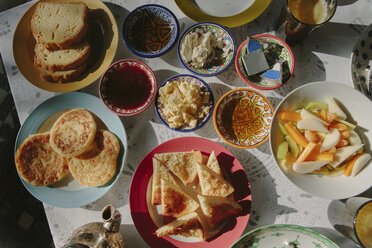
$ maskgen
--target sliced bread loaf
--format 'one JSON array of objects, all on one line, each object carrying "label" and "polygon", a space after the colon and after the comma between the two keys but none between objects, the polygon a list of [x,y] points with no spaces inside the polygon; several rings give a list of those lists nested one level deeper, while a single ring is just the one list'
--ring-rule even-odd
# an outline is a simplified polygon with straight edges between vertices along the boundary
[{"label": "sliced bread loaf", "polygon": [[37,42],[41,43],[46,47],[53,50],[69,48],[77,44],[86,36],[88,28],[87,20],[88,12],[88,8],[83,2],[39,2],[31,19],[31,26],[32,32]]},{"label": "sliced bread loaf", "polygon": [[85,43],[80,44],[75,48],[56,50],[50,50],[48,49],[40,43],[36,43],[35,48],[35,63],[41,67],[46,69],[50,71],[64,71],[74,69],[87,62],[91,49],[90,43],[85,42]]},{"label": "sliced bread loaf", "polygon": [[40,76],[45,80],[49,82],[59,83],[63,83],[71,81],[76,78],[84,72],[87,66],[85,63],[78,67],[78,68],[65,71],[54,71],[48,70],[36,64],[35,63],[35,67],[39,73]]}]

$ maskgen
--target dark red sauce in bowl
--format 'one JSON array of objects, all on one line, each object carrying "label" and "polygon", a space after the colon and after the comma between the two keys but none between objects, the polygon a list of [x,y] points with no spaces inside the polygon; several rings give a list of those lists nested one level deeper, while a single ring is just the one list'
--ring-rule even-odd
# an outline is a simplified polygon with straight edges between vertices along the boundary
[{"label": "dark red sauce in bowl", "polygon": [[156,93],[157,88],[157,84],[155,76],[150,67],[140,61],[132,59],[128,59],[119,61],[110,66],[106,73],[102,76],[99,89],[100,96],[105,105],[112,111],[119,115],[125,116],[129,116],[137,114],[145,110],[152,102]]}]

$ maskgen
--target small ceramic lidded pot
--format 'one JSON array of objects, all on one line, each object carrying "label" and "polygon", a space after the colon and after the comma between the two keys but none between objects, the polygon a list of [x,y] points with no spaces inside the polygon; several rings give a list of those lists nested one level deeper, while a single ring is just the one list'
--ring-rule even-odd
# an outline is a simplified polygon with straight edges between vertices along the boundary
[{"label": "small ceramic lidded pot", "polygon": [[119,232],[121,221],[121,214],[117,211],[113,205],[109,204],[103,208],[102,213],[101,213],[103,222],[96,222],[87,224],[75,230],[68,240],[66,245],[61,248],[87,248],[85,247],[106,248],[108,247],[113,248],[126,248],[126,244],[123,235]]}]

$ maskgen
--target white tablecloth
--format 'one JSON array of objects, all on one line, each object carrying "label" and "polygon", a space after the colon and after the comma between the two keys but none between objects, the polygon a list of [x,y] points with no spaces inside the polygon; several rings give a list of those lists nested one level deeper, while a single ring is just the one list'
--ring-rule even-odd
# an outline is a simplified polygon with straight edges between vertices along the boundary
[{"label": "white tablecloth", "polygon": [[[183,136],[201,136],[222,144],[236,156],[243,166],[251,183],[252,195],[252,206],[250,220],[245,232],[264,225],[284,223],[301,225],[316,230],[332,239],[341,247],[357,247],[335,230],[328,221],[327,210],[331,201],[315,197],[296,188],[282,173],[271,156],[268,142],[258,148],[247,150],[233,148],[224,143],[218,136],[211,120],[198,132],[183,134],[169,130],[159,121],[152,106],[139,116],[122,118],[128,137],[128,156],[124,171],[117,183],[108,193],[94,203],[79,208],[65,209],[43,204],[56,247],[61,247],[75,229],[87,223],[100,220],[100,211],[107,203],[113,203],[123,215],[121,230],[130,247],[144,247],[148,246],[136,230],[130,215],[128,196],[132,176],[141,159],[155,146],[170,139]],[[283,87],[272,91],[260,91],[270,100],[274,107],[293,89],[307,83],[317,81],[332,81],[352,86],[350,56],[354,45],[361,31],[372,22],[372,2],[364,0],[339,0],[339,5],[335,14],[331,21],[310,35],[303,43],[293,48],[296,63],[294,75]],[[44,91],[27,82],[18,70],[12,54],[12,42],[14,30],[23,13],[31,6],[33,2],[22,5],[10,10],[0,13],[0,50],[21,124],[23,123],[32,110],[45,100],[57,94]],[[188,73],[178,60],[176,46],[168,53],[158,58],[145,59],[134,56],[125,46],[120,38],[115,61],[124,58],[137,58],[148,64],[154,71],[159,83],[171,76],[181,73]],[[282,1],[273,0],[267,10],[255,21],[237,28],[230,29],[238,46],[249,35],[267,33],[283,37],[281,32],[274,31],[273,27],[281,9]],[[143,4],[154,3],[166,6],[178,17],[182,31],[194,22],[184,15],[173,1],[162,0],[110,1],[105,2],[116,18],[120,34],[125,18],[132,9]],[[240,87],[248,87],[239,77],[233,64],[228,70],[216,77],[203,78],[212,88],[216,101],[228,90]],[[98,80],[81,91],[98,96]]]}]

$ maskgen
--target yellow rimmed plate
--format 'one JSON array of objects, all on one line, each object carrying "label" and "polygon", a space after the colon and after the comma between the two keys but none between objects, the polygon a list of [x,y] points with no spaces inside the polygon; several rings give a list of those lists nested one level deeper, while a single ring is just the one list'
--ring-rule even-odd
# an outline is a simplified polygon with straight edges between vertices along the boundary
[{"label": "yellow rimmed plate", "polygon": [[[73,81],[66,83],[53,83],[46,81],[40,77],[33,64],[34,50],[35,41],[33,37],[30,24],[32,16],[36,7],[36,3],[29,8],[24,14],[20,20],[15,31],[13,39],[13,54],[17,67],[22,74],[30,83],[39,88],[47,91],[56,92],[69,92],[78,90],[87,86],[97,80],[113,61],[118,45],[118,30],[116,21],[113,15],[107,6],[101,0],[85,0],[84,2],[88,7],[92,16],[90,26],[90,31],[94,38],[91,42],[94,53],[90,59],[88,67],[82,75]],[[64,2],[77,2],[80,0],[64,0]],[[62,0],[47,0],[56,2]]]},{"label": "yellow rimmed plate", "polygon": [[187,16],[193,20],[197,22],[207,21],[216,22],[227,27],[231,28],[240,26],[252,21],[262,14],[269,5],[272,0],[240,0],[238,1],[224,0],[174,0],[182,12]]}]

